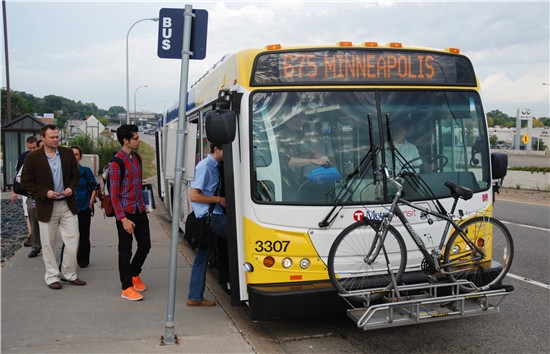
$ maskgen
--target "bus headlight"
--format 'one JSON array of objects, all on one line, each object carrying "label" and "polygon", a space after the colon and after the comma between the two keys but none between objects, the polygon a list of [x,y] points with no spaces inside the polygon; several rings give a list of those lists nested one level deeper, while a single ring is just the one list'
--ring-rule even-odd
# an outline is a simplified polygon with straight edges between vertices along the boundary
[{"label": "bus headlight", "polygon": [[310,264],[310,263],[309,259],[305,258],[304,258],[303,259],[302,258],[300,262],[300,266],[302,269],[306,269],[309,268]]},{"label": "bus headlight", "polygon": [[243,268],[245,272],[253,272],[254,270],[254,268],[252,264],[248,262],[246,262],[243,264]]},{"label": "bus headlight", "polygon": [[292,261],[290,258],[284,258],[282,261],[282,266],[287,269],[291,267],[293,262]]}]

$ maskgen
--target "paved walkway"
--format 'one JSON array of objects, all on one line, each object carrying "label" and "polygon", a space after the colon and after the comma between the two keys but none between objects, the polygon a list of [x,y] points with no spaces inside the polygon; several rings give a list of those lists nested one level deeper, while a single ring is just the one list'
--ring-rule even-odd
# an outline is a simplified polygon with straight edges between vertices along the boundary
[{"label": "paved walkway", "polygon": [[[1,353],[8,353],[221,353],[254,353],[253,349],[220,306],[205,308],[189,307],[185,306],[190,272],[190,262],[178,251],[176,297],[174,325],[179,344],[161,346],[161,339],[164,335],[168,294],[170,231],[161,221],[164,208],[157,205],[157,209],[149,214],[152,246],[141,276],[148,288],[142,301],[132,302],[121,298],[117,259],[117,238],[114,218],[104,218],[99,208],[92,220],[91,240],[92,244],[90,267],[78,270],[78,277],[86,281],[87,285],[83,287],[63,283],[63,290],[50,290],[44,282],[44,266],[41,256],[32,259],[26,258],[30,248],[21,248],[1,269],[1,293],[2,309],[1,332]],[[213,295],[207,290],[204,296],[213,300]],[[3,192],[1,198],[9,198],[9,193]]]}]

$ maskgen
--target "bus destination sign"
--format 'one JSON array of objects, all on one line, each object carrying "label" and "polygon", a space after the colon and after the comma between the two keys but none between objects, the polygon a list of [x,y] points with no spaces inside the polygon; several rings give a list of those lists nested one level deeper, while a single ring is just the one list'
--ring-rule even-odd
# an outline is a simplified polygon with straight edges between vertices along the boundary
[{"label": "bus destination sign", "polygon": [[476,86],[476,80],[472,65],[466,57],[450,54],[425,51],[395,50],[349,49],[329,49],[325,50],[286,52],[263,53],[257,57],[253,73],[251,85],[256,86],[281,85],[329,85],[350,84],[363,85],[367,84],[386,85],[455,85]]}]

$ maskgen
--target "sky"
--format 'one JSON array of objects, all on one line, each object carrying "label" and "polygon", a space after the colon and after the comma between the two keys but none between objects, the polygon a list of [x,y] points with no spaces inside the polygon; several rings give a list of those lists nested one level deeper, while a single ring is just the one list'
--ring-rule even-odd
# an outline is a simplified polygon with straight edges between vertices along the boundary
[{"label": "sky", "polygon": [[[427,2],[411,1],[207,1],[40,1],[6,0],[9,65],[11,90],[23,91],[38,97],[55,95],[86,103],[95,103],[99,108],[107,110],[112,106],[126,107],[126,39],[128,34],[128,51],[130,111],[134,111],[134,95],[136,110],[160,113],[178,103],[181,71],[181,61],[177,59],[162,59],[157,56],[158,23],[148,20],[132,25],[141,19],[158,17],[162,8],[184,8],[185,4],[208,11],[208,32],[206,58],[202,60],[191,60],[189,70],[189,86],[193,83],[226,54],[249,48],[262,48],[269,44],[296,45],[334,44],[340,41],[351,41],[356,44],[371,41],[381,43],[400,42],[404,45],[441,49],[456,47],[471,60],[480,82],[485,111],[498,110],[515,117],[518,109],[530,108],[534,117],[550,117],[550,76],[549,72],[550,38],[550,4],[549,0],[516,2],[504,1],[431,1]],[[2,36],[2,87],[6,87],[4,40]]]}]

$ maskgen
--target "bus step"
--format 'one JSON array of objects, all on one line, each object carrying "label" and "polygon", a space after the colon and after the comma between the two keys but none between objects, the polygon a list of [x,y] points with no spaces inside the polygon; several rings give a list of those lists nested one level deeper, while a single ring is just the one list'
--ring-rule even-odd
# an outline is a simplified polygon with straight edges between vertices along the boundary
[{"label": "bus step", "polygon": [[[511,292],[510,287],[504,286],[491,290],[468,293],[460,293],[458,283],[427,284],[404,285],[398,287],[398,291],[392,290],[382,303],[369,305],[368,300],[365,307],[355,307],[347,311],[349,317],[356,323],[358,327],[367,330],[399,326],[476,316],[500,312],[500,302]],[[351,296],[358,297],[359,293],[340,295],[344,297]]]}]

